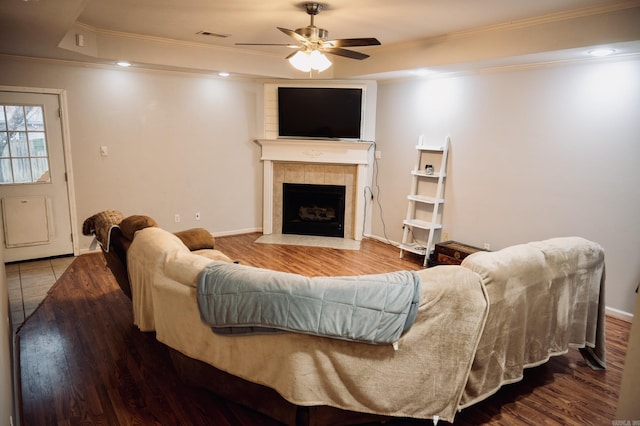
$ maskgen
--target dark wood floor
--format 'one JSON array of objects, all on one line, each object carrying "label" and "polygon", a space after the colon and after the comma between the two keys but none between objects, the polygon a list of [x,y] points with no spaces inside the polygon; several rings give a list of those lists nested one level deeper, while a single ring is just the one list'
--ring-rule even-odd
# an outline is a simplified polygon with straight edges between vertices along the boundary
[{"label": "dark wood floor", "polygon": [[[142,333],[132,324],[131,303],[117,287],[100,254],[87,254],[79,257],[52,289],[43,303],[18,331],[21,377],[21,417],[24,425],[66,425],[89,424],[116,425],[276,425],[271,419],[181,382],[171,364],[166,348],[155,340],[153,333]],[[543,365],[526,371],[524,381],[505,386],[492,397],[458,413],[455,425],[501,425],[534,424],[557,425],[610,425],[614,418],[630,324],[607,317],[608,370],[596,372],[587,367],[576,349]],[[421,259],[411,256],[399,260],[397,248],[376,241],[364,240],[360,251],[257,244],[253,242],[259,234],[217,238],[217,246],[231,257],[246,264],[311,275],[339,275],[373,273],[402,269],[421,269]],[[426,425],[432,422],[400,419],[386,422],[391,425]]]}]

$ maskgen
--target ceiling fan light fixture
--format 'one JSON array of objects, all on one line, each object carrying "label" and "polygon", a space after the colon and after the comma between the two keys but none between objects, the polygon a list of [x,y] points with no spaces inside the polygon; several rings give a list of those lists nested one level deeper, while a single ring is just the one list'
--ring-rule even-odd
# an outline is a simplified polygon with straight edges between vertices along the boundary
[{"label": "ceiling fan light fixture", "polygon": [[289,59],[290,64],[295,68],[299,70],[304,72],[308,72],[311,70],[311,66],[308,54],[302,51],[298,51],[292,56]]},{"label": "ceiling fan light fixture", "polygon": [[312,69],[321,72],[329,68],[333,64],[323,53],[318,50],[312,50],[311,52],[299,51],[289,58],[289,62],[297,69],[303,72],[310,72]]},{"label": "ceiling fan light fixture", "polygon": [[310,53],[309,57],[311,65],[311,68],[321,72],[329,68],[333,64],[321,51],[315,50]]},{"label": "ceiling fan light fixture", "polygon": [[310,17],[310,24],[305,27],[299,28],[294,31],[283,27],[275,27],[280,31],[295,40],[298,44],[266,43],[236,43],[236,45],[251,46],[284,46],[299,49],[294,54],[286,56],[293,67],[304,72],[309,72],[313,69],[321,72],[329,68],[333,63],[326,57],[325,53],[357,60],[367,59],[370,55],[344,48],[346,47],[376,46],[381,44],[375,37],[328,40],[328,31],[314,25],[314,17],[327,5],[319,3],[301,3]]}]

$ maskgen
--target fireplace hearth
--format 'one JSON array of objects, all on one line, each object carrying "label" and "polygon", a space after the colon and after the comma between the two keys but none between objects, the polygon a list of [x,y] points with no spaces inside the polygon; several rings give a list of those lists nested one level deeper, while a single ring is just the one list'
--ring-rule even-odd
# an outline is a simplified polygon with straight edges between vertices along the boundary
[{"label": "fireplace hearth", "polygon": [[292,234],[337,237],[344,237],[345,203],[345,186],[339,185],[327,185],[283,183],[283,205],[282,234]]}]

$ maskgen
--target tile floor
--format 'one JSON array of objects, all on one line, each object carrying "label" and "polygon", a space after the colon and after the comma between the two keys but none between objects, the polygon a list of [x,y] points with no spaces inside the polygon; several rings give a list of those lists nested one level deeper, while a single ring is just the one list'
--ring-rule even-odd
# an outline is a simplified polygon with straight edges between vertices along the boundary
[{"label": "tile floor", "polygon": [[12,328],[15,333],[19,327],[36,309],[45,298],[49,290],[71,263],[76,259],[72,256],[65,257],[5,264],[8,286]]}]

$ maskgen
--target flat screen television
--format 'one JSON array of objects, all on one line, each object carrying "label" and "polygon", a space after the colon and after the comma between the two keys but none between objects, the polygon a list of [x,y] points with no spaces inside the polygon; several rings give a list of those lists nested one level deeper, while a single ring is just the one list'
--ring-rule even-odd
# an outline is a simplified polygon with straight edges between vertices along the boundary
[{"label": "flat screen television", "polygon": [[351,139],[360,140],[362,133],[362,118],[363,88],[332,88],[310,87],[278,87],[278,119],[279,137],[284,138],[342,139]]}]

